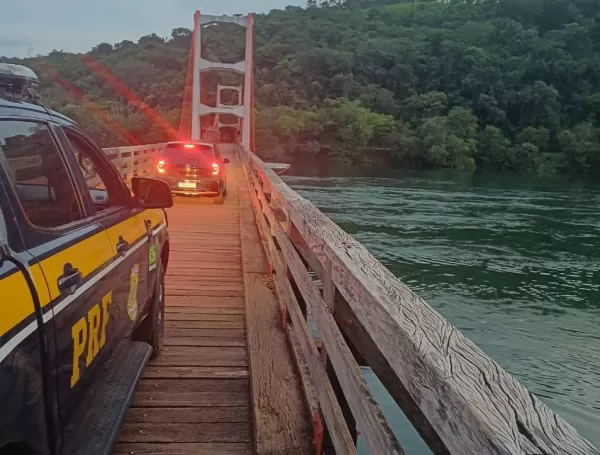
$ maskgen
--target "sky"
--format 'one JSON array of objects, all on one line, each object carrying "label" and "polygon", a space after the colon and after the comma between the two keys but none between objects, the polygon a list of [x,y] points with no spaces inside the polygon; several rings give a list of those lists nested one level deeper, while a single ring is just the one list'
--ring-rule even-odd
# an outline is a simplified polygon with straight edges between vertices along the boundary
[{"label": "sky", "polygon": [[0,4],[5,1],[11,6],[0,6],[0,56],[13,57],[25,57],[29,55],[46,54],[55,49],[67,52],[85,52],[101,42],[115,43],[124,40],[136,41],[142,36],[154,33],[160,36],[170,36],[172,28],[181,27],[193,28],[193,13],[197,9],[204,14],[264,13],[272,9],[283,9],[289,4],[303,6],[307,0],[108,0],[0,0]]}]

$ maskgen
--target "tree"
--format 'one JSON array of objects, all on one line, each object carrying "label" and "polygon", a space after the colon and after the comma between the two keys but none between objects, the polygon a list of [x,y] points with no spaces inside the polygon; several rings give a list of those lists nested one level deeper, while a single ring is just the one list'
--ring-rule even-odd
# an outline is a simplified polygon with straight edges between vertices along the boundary
[{"label": "tree", "polygon": [[600,130],[589,123],[577,125],[571,129],[562,131],[557,138],[565,157],[565,159],[571,169],[578,173],[588,173],[592,171],[596,172],[600,171]]},{"label": "tree", "polygon": [[[258,153],[280,154],[288,159],[324,154],[347,161],[358,161],[373,148],[384,149],[392,161],[406,166],[490,169],[515,172],[565,172],[600,176],[597,152],[600,123],[600,2],[589,0],[344,0],[309,0],[305,9],[296,6],[255,16],[254,59]],[[176,127],[180,117],[192,30],[178,27],[166,39],[151,33],[137,42],[101,43],[91,51],[120,81]],[[43,99],[54,109],[71,112],[109,145],[122,145],[127,141],[95,114],[88,115],[77,109],[84,95],[139,141],[166,140],[170,135],[129,102],[128,96],[113,88],[82,62],[81,56],[57,50],[42,59],[55,73],[37,67]],[[229,23],[203,30],[203,56],[229,63],[244,58],[244,30]],[[214,71],[203,73],[203,103],[215,103],[217,83],[239,85],[242,77]],[[31,60],[2,59],[10,63],[34,64]]]},{"label": "tree", "polygon": [[484,130],[479,133],[476,161],[478,165],[482,168],[494,171],[514,170],[514,158],[512,153],[511,144],[500,129],[489,124]]},{"label": "tree", "polygon": [[105,43],[101,43],[93,48],[91,52],[93,54],[104,55],[108,55],[112,53],[113,51],[113,47],[111,44]]}]

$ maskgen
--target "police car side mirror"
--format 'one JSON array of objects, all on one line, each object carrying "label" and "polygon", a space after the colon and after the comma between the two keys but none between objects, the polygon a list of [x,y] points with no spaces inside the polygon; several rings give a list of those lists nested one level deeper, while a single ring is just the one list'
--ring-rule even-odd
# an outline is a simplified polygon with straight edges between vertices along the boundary
[{"label": "police car side mirror", "polygon": [[146,208],[167,208],[173,206],[173,199],[169,185],[162,180],[152,178],[134,177],[131,179],[132,191],[141,207]]}]

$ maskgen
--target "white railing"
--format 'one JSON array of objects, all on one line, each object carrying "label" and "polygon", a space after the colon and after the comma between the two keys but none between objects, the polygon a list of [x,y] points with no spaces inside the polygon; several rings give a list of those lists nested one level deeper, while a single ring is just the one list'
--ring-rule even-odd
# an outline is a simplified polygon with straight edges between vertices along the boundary
[{"label": "white railing", "polygon": [[[115,166],[125,181],[129,182],[133,176],[138,176],[140,177],[152,175],[152,168],[155,157],[160,151],[164,147],[165,143],[143,145],[107,148],[102,149]],[[98,177],[92,176],[88,179],[88,183],[94,187]]]}]

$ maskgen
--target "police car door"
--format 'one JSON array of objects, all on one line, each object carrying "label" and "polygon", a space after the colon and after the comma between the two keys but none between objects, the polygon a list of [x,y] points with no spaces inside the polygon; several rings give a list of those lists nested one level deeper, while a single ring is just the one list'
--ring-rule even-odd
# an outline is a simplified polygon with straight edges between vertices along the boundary
[{"label": "police car door", "polygon": [[[47,423],[45,412],[45,400],[56,404],[56,390],[48,386],[55,383],[55,355],[54,344],[45,344],[45,340],[54,340],[54,328],[51,322],[44,324],[42,311],[48,310],[49,294],[40,266],[32,261],[32,256],[26,252],[19,232],[14,222],[14,216],[5,188],[9,184],[6,171],[7,167],[2,151],[3,140],[0,132],[0,244],[10,245],[10,256],[26,267],[35,285],[40,306],[36,308],[33,297],[24,274],[8,258],[0,262],[0,404],[0,447],[19,441],[26,441],[38,453],[44,453],[49,444],[47,440],[47,428],[53,428],[53,420]],[[44,391],[44,377],[48,388]],[[48,409],[55,409],[52,403]]]},{"label": "police car door", "polygon": [[149,264],[149,241],[151,237],[151,223],[145,224],[143,216],[144,210],[135,207],[131,204],[132,196],[124,181],[101,149],[94,145],[88,138],[72,127],[64,126],[63,129],[65,137],[73,152],[74,157],[85,174],[86,182],[94,207],[98,214],[98,220],[105,228],[117,256],[116,279],[113,290],[113,297],[115,316],[115,332],[122,336],[129,334],[140,321],[140,317],[148,300],[149,292],[148,274]]},{"label": "police car door", "polygon": [[114,255],[110,240],[104,229],[84,205],[81,192],[73,177],[72,170],[60,148],[53,126],[40,114],[38,118],[18,119],[0,119],[0,142],[10,180],[8,196],[26,248],[41,268],[48,292],[44,319],[53,321],[56,335],[58,382],[59,410],[63,424],[68,422],[95,372],[101,367],[109,340],[108,335],[110,328],[109,312],[112,301]]}]

